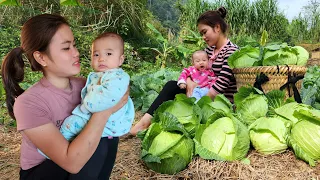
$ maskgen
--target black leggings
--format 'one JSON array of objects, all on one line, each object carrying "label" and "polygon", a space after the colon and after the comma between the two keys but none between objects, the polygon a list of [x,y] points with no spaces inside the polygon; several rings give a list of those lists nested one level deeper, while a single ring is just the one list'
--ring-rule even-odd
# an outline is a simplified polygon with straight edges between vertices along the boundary
[{"label": "black leggings", "polygon": [[179,89],[181,88],[177,85],[177,81],[168,81],[164,86],[163,88],[156,99],[154,101],[150,107],[147,112],[148,114],[153,115],[154,111],[164,102],[169,100],[173,100],[175,97],[175,95],[183,93],[184,94],[186,94],[186,89]]},{"label": "black leggings", "polygon": [[66,171],[60,167],[52,161],[48,159],[39,165],[27,170],[20,170],[20,180],[105,180],[109,179],[116,157],[118,146],[119,138],[115,137],[112,139],[110,139],[106,138],[101,138],[100,142],[95,152],[78,174],[71,174]]}]

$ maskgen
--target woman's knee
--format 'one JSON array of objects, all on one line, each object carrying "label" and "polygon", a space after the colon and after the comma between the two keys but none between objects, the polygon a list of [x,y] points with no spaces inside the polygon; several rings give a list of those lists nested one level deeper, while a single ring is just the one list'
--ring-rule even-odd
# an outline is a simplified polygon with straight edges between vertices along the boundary
[{"label": "woman's knee", "polygon": [[169,92],[174,91],[180,88],[178,86],[177,84],[177,81],[168,81],[164,86],[162,91]]}]

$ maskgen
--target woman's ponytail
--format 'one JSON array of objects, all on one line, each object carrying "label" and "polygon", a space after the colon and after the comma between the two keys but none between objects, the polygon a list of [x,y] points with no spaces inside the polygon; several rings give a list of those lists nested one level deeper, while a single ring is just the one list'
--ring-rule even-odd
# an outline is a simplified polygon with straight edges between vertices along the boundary
[{"label": "woman's ponytail", "polygon": [[9,115],[14,119],[15,119],[13,111],[13,105],[15,101],[16,96],[17,97],[25,91],[19,86],[19,83],[23,81],[24,77],[24,63],[22,55],[23,55],[23,50],[20,46],[11,50],[4,59],[2,65],[1,72],[3,85],[6,93],[6,103],[8,110]]}]

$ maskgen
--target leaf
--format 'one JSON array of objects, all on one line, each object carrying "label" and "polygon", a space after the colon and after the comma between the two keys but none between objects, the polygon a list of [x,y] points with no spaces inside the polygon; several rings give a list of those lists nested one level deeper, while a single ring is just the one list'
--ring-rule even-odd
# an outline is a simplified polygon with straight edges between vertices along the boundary
[{"label": "leaf", "polygon": [[152,30],[156,35],[157,40],[163,42],[165,42],[166,41],[162,35],[151,23],[148,23],[146,24],[148,28]]},{"label": "leaf", "polygon": [[16,0],[0,0],[0,7],[1,5],[6,6],[21,6],[21,4]]},{"label": "leaf", "polygon": [[80,6],[81,4],[76,0],[60,0],[60,5],[71,6]]},{"label": "leaf", "polygon": [[182,133],[187,137],[191,137],[189,133],[187,132],[185,128],[178,120],[175,116],[167,112],[166,112],[159,114],[160,122],[159,122],[162,127],[165,131],[178,131]]},{"label": "leaf", "polygon": [[264,30],[261,37],[260,44],[261,46],[265,46],[268,38],[268,34],[266,30]]},{"label": "leaf", "polygon": [[275,109],[280,107],[285,104],[285,92],[280,90],[273,90],[269,92],[266,95],[266,96],[268,100],[269,108],[271,109]]},{"label": "leaf", "polygon": [[234,102],[236,106],[237,107],[241,105],[244,99],[248,97],[251,93],[255,94],[259,94],[261,95],[264,93],[258,89],[251,86],[245,87],[246,86],[242,86],[234,96]]},{"label": "leaf", "polygon": [[250,165],[251,163],[250,159],[249,158],[245,158],[241,160],[241,164],[242,163],[246,165]]}]

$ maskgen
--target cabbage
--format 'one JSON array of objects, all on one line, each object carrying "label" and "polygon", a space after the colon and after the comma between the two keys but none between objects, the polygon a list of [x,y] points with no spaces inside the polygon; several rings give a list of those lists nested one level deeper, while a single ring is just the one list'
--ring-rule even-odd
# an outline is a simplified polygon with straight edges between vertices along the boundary
[{"label": "cabbage", "polygon": [[[143,132],[139,132],[138,136],[142,141],[142,147],[141,158],[145,163],[147,167],[157,172],[167,174],[175,174],[184,169],[191,162],[193,155],[194,148],[194,144],[193,140],[187,137],[184,133],[177,131],[170,131],[170,126],[164,127],[157,123],[152,123],[148,129]],[[180,129],[174,127],[176,123],[172,123],[171,126],[172,129]]]},{"label": "cabbage", "polygon": [[295,110],[302,110],[300,109],[308,110],[312,107],[309,106],[304,104],[300,104],[296,102],[293,102],[286,104],[274,110],[276,114],[291,121],[294,124],[298,122],[298,119],[293,115]]},{"label": "cabbage", "polygon": [[247,154],[250,146],[250,141],[248,133],[248,129],[237,119],[231,115],[224,114],[220,117],[217,117],[209,120],[206,124],[202,124],[197,128],[196,135],[194,139],[195,145],[195,154],[199,154],[200,157],[206,159],[211,159],[228,161],[237,160],[243,159]]},{"label": "cabbage", "polygon": [[216,112],[218,111],[222,111],[226,113],[232,113],[233,111],[233,106],[231,102],[222,94],[218,94],[215,98],[213,102],[210,97],[206,96],[202,97],[197,103],[201,109],[202,114],[202,118],[201,123],[203,123],[205,124],[210,117],[212,115]]},{"label": "cabbage", "polygon": [[180,125],[181,123],[191,136],[193,136],[194,135],[196,126],[199,124],[202,118],[201,110],[199,106],[195,103],[196,98],[189,98],[184,94],[177,94],[175,99],[164,103],[155,111],[154,115],[153,122],[160,122],[161,120],[160,115],[162,115],[166,112],[169,113],[179,120]]},{"label": "cabbage", "polygon": [[234,68],[251,67],[259,64],[259,60],[260,52],[259,48],[255,48],[250,46],[244,46],[246,47],[242,48],[231,55],[228,59],[228,63],[230,67],[230,68]]},{"label": "cabbage", "polygon": [[290,130],[291,124],[289,121],[285,120],[280,117],[266,118],[268,117],[264,117],[257,119],[255,122],[250,125],[249,129],[249,133],[252,144],[256,150],[260,153],[265,154],[275,154],[283,152],[287,149],[287,143],[286,141]]},{"label": "cabbage", "polygon": [[292,47],[296,49],[298,53],[297,58],[297,65],[301,66],[305,66],[306,65],[309,58],[309,52],[307,50],[300,46],[293,46],[295,47]]},{"label": "cabbage", "polygon": [[296,65],[298,61],[297,54],[298,54],[297,49],[288,46],[285,43],[281,45],[272,45],[265,47],[265,53],[264,53],[262,65],[265,66],[285,65]]},{"label": "cabbage", "polygon": [[295,111],[293,115],[298,119],[298,123],[294,124],[288,141],[288,145],[293,148],[296,156],[301,159],[307,162],[312,166],[315,166],[315,161],[320,160],[320,111],[315,109],[310,109],[308,110],[302,109]]}]

